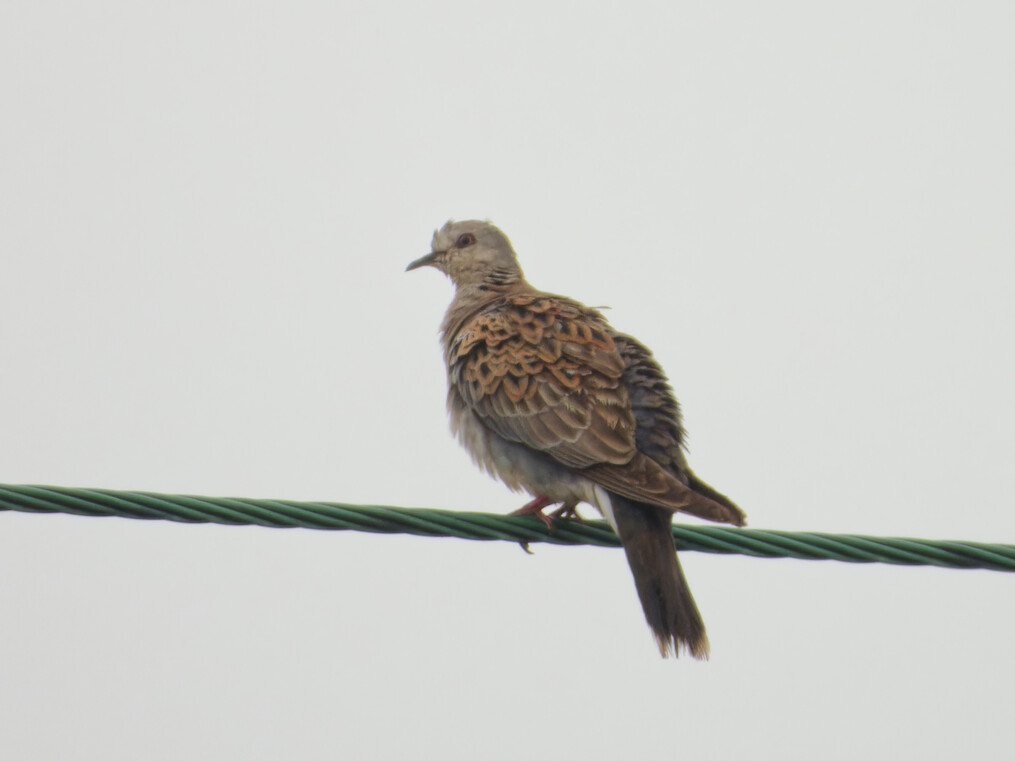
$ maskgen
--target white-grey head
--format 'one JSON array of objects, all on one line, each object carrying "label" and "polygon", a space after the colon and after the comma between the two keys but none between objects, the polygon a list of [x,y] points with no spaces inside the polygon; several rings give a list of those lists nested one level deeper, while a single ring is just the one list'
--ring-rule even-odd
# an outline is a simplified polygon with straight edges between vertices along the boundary
[{"label": "white-grey head", "polygon": [[442,228],[434,232],[430,253],[408,264],[407,271],[426,266],[432,266],[447,274],[458,288],[471,287],[502,287],[523,281],[524,277],[509,239],[502,231],[489,222],[470,220],[457,222],[450,219]]}]

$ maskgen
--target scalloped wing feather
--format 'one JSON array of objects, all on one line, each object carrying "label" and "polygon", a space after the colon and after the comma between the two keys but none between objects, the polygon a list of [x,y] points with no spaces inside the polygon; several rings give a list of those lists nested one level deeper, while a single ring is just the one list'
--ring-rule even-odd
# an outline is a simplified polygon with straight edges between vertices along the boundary
[{"label": "scalloped wing feather", "polygon": [[602,463],[624,464],[636,456],[635,421],[621,380],[625,364],[601,315],[568,300],[541,294],[515,294],[505,297],[465,322],[448,348],[449,377],[464,400],[489,428],[504,438],[547,453],[568,467],[583,468]]},{"label": "scalloped wing feather", "polygon": [[743,525],[745,516],[732,502],[693,477],[682,452],[684,435],[677,403],[663,373],[647,348],[628,336],[613,333],[600,313],[565,298],[534,292],[506,294],[464,322],[447,348],[451,385],[486,426],[503,438],[543,452],[569,468],[581,469],[589,479],[621,495],[673,511],[682,511],[710,520]]}]

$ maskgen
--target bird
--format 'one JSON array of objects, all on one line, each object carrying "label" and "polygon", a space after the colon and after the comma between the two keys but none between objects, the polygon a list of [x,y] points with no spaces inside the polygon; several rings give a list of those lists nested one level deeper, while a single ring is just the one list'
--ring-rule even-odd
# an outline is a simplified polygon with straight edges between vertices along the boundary
[{"label": "bird", "polygon": [[[408,264],[407,271],[431,266],[448,276],[456,289],[440,328],[448,381],[447,408],[452,431],[477,465],[515,491],[527,492],[533,499],[514,514],[537,514],[552,527],[552,517],[575,517],[578,503],[589,503],[609,522],[624,549],[646,620],[663,657],[678,657],[683,651],[698,659],[708,659],[710,648],[705,626],[679,563],[672,535],[672,516],[678,512],[743,527],[746,514],[731,500],[698,478],[686,463],[686,438],[680,408],[665,374],[648,348],[632,337],[614,330],[598,310],[566,297],[540,291],[527,283],[510,239],[488,220],[449,221],[433,233],[430,252]],[[544,508],[560,505],[551,517],[543,514]]]}]

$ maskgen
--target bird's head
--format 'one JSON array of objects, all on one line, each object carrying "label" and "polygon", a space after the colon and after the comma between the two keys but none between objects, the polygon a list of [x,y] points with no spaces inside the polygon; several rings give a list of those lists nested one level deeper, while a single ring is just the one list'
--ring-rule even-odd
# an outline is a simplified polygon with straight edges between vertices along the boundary
[{"label": "bird's head", "polygon": [[486,286],[506,286],[523,280],[523,275],[510,241],[504,233],[489,222],[471,220],[458,222],[451,220],[434,232],[430,252],[409,264],[406,271],[426,266],[432,266],[445,273],[458,288]]}]

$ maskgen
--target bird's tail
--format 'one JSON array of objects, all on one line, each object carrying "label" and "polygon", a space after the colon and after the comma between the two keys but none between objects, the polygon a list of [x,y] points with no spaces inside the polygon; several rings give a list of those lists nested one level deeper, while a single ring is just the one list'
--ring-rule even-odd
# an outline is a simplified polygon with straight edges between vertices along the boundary
[{"label": "bird's tail", "polygon": [[626,553],[645,615],[663,657],[679,655],[681,650],[686,649],[694,659],[708,659],[709,644],[704,624],[686,581],[677,557],[671,531],[672,516],[668,511],[644,504],[610,493],[611,521]]}]

